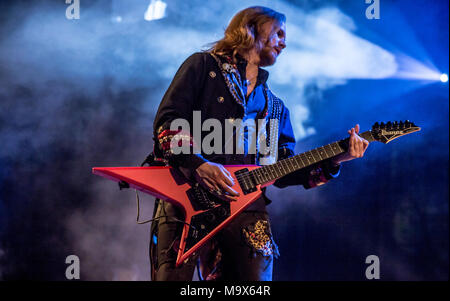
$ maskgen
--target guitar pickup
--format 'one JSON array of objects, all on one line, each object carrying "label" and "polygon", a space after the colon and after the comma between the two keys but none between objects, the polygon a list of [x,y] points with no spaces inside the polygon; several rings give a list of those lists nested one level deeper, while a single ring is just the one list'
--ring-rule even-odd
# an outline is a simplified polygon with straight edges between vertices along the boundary
[{"label": "guitar pickup", "polygon": [[250,177],[250,174],[247,168],[245,168],[239,170],[235,172],[235,176],[238,181],[239,184],[244,195],[251,193],[257,190],[256,186],[254,182],[253,178]]}]

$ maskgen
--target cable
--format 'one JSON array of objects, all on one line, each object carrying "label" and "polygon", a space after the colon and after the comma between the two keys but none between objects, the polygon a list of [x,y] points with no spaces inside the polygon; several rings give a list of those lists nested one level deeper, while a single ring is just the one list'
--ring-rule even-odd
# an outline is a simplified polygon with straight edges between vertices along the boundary
[{"label": "cable", "polygon": [[198,258],[197,261],[197,272],[199,280],[200,281],[205,281],[205,280],[202,275],[201,273],[200,264],[200,258]]},{"label": "cable", "polygon": [[139,221],[140,215],[140,201],[138,193],[136,189],[135,189],[137,204],[137,216],[136,220],[137,224],[145,224],[159,219],[164,217],[172,219],[174,221],[182,223],[189,226],[191,228],[195,230],[197,230],[194,226],[181,220],[176,218],[172,216],[168,216],[165,214],[164,205],[163,208],[164,214],[155,218],[149,220],[143,221]]}]

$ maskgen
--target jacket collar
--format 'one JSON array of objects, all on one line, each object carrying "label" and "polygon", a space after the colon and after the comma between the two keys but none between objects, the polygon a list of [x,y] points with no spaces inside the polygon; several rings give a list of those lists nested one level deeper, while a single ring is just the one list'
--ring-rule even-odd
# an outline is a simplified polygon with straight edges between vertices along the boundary
[{"label": "jacket collar", "polygon": [[[237,54],[236,57],[237,62],[233,63],[231,56],[225,55],[221,56],[221,59],[229,63],[238,70],[241,76],[244,77],[245,75],[246,67],[248,62],[241,55]],[[256,85],[262,84],[266,84],[267,81],[269,76],[269,72],[266,70],[259,67],[258,70],[257,82]]]}]

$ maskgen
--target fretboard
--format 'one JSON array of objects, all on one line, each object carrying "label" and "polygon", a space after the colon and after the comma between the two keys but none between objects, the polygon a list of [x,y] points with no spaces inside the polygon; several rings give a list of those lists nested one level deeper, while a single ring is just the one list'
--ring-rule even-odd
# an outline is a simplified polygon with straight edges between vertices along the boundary
[{"label": "fretboard", "polygon": [[[249,172],[250,176],[253,180],[255,185],[267,183],[273,181],[298,170],[307,167],[336,156],[347,151],[349,138],[347,138],[342,140],[296,155],[279,161],[273,164],[264,166]],[[375,140],[370,131],[367,131],[360,134],[361,137],[371,142]]]}]

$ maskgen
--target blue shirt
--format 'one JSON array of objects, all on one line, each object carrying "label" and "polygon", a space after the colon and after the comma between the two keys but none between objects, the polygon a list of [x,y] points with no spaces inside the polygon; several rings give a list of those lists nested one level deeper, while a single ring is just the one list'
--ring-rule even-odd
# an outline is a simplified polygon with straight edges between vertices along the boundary
[{"label": "blue shirt", "polygon": [[[266,129],[265,125],[258,129],[258,119],[265,119],[262,115],[267,104],[263,86],[268,78],[268,72],[260,68],[258,72],[257,81],[252,92],[247,97],[248,85],[246,78],[246,71],[247,61],[241,61],[237,66],[241,77],[243,90],[246,96],[245,107],[246,107],[245,114],[243,118],[243,123],[245,126],[241,135],[239,143],[243,143],[239,147],[243,148],[245,155],[249,154],[255,154],[258,147],[256,140],[261,141],[258,139],[265,139],[266,135]],[[257,129],[259,133],[256,133]]]}]

